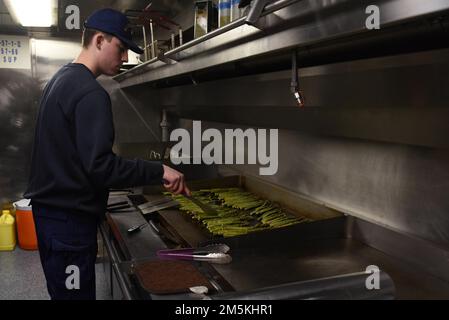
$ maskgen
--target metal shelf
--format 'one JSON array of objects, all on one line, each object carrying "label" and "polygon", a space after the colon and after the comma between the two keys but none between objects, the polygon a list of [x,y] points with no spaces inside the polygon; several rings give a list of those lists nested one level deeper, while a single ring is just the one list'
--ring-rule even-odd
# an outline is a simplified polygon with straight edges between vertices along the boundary
[{"label": "metal shelf", "polygon": [[[122,88],[138,85],[175,77],[245,59],[250,59],[258,56],[274,54],[296,47],[300,50],[317,43],[350,36],[355,34],[373,32],[377,31],[366,29],[365,22],[369,14],[365,13],[367,3],[356,1],[336,0],[332,2],[321,0],[280,0],[266,6],[259,20],[253,25],[247,23],[249,15],[233,22],[202,37],[185,44],[158,57],[148,61],[114,77]],[[380,22],[382,28],[432,14],[438,14],[449,9],[449,2],[444,0],[401,0],[385,1],[377,0],[368,4],[378,6],[380,10]]]}]

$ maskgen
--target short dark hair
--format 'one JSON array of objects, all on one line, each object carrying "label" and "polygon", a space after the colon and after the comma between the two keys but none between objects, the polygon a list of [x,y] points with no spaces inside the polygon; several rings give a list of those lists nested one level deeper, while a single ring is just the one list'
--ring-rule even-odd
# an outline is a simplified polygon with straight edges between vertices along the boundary
[{"label": "short dark hair", "polygon": [[110,42],[112,39],[113,35],[94,29],[89,28],[85,28],[83,31],[82,40],[82,47],[87,49],[93,38],[97,33],[102,33],[105,37],[108,42]]}]

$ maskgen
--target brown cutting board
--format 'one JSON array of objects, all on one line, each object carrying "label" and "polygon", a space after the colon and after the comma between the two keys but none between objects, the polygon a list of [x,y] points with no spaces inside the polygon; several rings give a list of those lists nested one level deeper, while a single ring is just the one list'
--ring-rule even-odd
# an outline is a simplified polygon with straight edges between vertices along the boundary
[{"label": "brown cutting board", "polygon": [[186,261],[164,260],[158,261],[149,261],[137,263],[134,268],[134,272],[142,287],[148,292],[154,294],[170,294],[190,292],[189,287],[204,286],[211,290],[215,289],[213,287],[207,279],[196,267],[193,262]]}]

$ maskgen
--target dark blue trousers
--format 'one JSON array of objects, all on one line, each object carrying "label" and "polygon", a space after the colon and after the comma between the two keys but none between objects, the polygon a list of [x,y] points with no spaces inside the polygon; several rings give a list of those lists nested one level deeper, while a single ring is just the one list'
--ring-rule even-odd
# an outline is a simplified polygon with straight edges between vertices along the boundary
[{"label": "dark blue trousers", "polygon": [[95,275],[95,264],[97,252],[97,235],[98,219],[94,217],[81,215],[67,212],[61,209],[33,204],[33,215],[35,223],[40,258],[46,279],[48,291],[52,300],[94,300],[96,296]]}]

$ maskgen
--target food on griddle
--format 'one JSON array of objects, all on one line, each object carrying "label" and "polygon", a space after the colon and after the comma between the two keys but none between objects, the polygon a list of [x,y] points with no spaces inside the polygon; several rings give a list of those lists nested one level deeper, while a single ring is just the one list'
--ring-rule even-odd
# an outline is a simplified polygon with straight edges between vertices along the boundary
[{"label": "food on griddle", "polygon": [[267,229],[271,229],[285,227],[294,224],[311,221],[306,218],[294,216],[286,212],[277,203],[267,200],[265,200],[251,193],[239,188],[216,188],[212,189],[206,189],[192,192],[193,196],[216,211],[215,213],[210,212],[206,212],[187,198],[181,195],[174,195],[170,193],[165,193],[180,203],[180,210],[188,213],[193,219],[197,220],[201,223],[214,235],[228,237],[236,236]]}]

